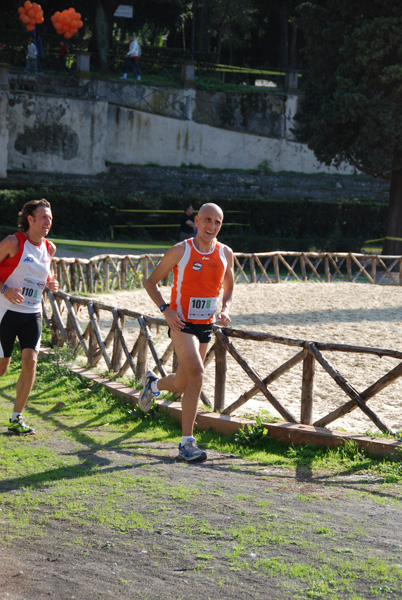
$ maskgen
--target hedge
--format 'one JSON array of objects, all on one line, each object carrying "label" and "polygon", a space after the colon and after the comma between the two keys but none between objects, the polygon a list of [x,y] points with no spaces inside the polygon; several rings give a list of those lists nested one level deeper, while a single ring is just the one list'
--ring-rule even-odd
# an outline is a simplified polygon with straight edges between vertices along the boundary
[{"label": "hedge", "polygon": [[[378,202],[362,202],[357,199],[334,202],[310,200],[279,200],[274,198],[238,199],[207,198],[223,207],[226,223],[239,223],[222,229],[220,239],[229,244],[237,251],[301,250],[358,251],[365,240],[385,237],[387,206]],[[46,187],[22,189],[0,189],[0,201],[2,209],[2,218],[0,222],[0,233],[2,237],[16,228],[17,214],[24,203],[32,199],[45,197],[51,202],[54,219],[51,235],[69,239],[110,240],[110,224],[144,225],[140,228],[117,229],[114,240],[153,240],[175,241],[178,237],[178,225],[179,215],[174,213],[158,213],[158,210],[183,210],[183,200],[175,195],[159,197],[131,194],[119,195],[118,191],[112,194],[92,191],[69,191]],[[150,212],[144,213],[118,213],[116,209],[142,209]],[[188,202],[192,202],[196,211],[203,202],[198,198],[187,197]],[[162,228],[149,226],[160,224],[172,226]]]}]

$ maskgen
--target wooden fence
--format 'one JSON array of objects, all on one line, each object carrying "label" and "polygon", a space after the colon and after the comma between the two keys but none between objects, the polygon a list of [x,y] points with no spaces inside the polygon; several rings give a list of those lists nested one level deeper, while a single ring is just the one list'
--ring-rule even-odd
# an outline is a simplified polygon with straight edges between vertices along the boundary
[{"label": "wooden fence", "polygon": [[[286,252],[275,251],[262,253],[235,253],[235,283],[277,283],[285,281],[307,281],[330,282],[336,281],[367,282],[374,284],[402,285],[402,256],[389,256],[349,253],[299,252]],[[87,259],[73,258],[53,258],[53,267],[64,290],[68,292],[105,293],[115,290],[128,289],[141,286],[162,256],[161,254],[127,255],[104,254]],[[169,283],[169,277],[165,283]]]},{"label": "wooden fence", "polygon": [[[390,429],[368,405],[367,401],[402,376],[402,352],[385,349],[353,346],[293,339],[268,334],[214,326],[214,338],[205,360],[206,378],[212,380],[212,399],[203,391],[201,399],[206,406],[229,415],[252,399],[260,392],[265,400],[288,422],[306,424],[325,427],[358,407],[383,433],[390,433]],[[62,345],[68,342],[75,351],[82,350],[88,368],[94,368],[103,360],[105,368],[120,377],[129,372],[139,381],[150,366],[162,375],[175,370],[176,358],[168,335],[165,319],[149,317],[128,309],[117,308],[86,298],[72,296],[64,292],[48,293],[44,305],[44,317],[51,331],[53,344]],[[355,353],[364,358],[368,356],[387,357],[398,360],[398,364],[360,393],[335,369],[323,354],[328,352]],[[242,339],[255,346],[255,355],[259,352],[258,344],[283,344],[295,349],[295,354],[264,377],[260,377],[246,361],[234,344],[235,339]],[[335,382],[341,395],[346,395],[347,402],[313,422],[314,388],[315,366],[318,362],[325,374]],[[302,374],[299,418],[291,413],[273,394],[268,386],[302,362]],[[239,366],[244,376],[243,391],[235,401],[225,407],[225,390],[227,378],[227,360],[229,354]],[[210,365],[213,361],[216,366],[212,374]],[[171,360],[171,368],[166,366]]]}]

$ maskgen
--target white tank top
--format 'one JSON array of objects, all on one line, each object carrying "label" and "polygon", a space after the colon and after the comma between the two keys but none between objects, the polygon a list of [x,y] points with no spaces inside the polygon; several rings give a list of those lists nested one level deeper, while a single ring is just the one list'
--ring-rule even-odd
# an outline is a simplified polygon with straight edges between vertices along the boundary
[{"label": "white tank top", "polygon": [[50,248],[47,240],[43,240],[41,244],[35,244],[29,241],[24,233],[20,232],[15,234],[21,244],[18,253],[13,257],[3,260],[0,264],[0,281],[10,287],[15,288],[22,288],[21,294],[26,298],[22,304],[13,304],[8,301],[3,294],[0,294],[0,307],[17,312],[28,313],[42,312],[41,302],[42,294],[46,284],[50,269],[51,263]]}]

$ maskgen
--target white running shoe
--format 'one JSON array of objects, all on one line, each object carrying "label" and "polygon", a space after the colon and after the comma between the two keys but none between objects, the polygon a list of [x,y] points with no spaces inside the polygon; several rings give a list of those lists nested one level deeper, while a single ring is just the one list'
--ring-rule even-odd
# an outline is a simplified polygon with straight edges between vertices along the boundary
[{"label": "white running shoe", "polygon": [[190,439],[183,445],[181,442],[179,445],[179,453],[178,457],[180,460],[184,460],[188,462],[201,462],[207,459],[207,455],[205,451],[199,448],[195,443],[195,439]]},{"label": "white running shoe", "polygon": [[151,390],[151,386],[152,382],[156,381],[158,378],[153,371],[147,371],[144,377],[143,384],[143,388],[141,392],[138,400],[138,404],[140,408],[143,412],[148,412],[152,405],[154,398],[160,394],[161,392],[155,393]]}]

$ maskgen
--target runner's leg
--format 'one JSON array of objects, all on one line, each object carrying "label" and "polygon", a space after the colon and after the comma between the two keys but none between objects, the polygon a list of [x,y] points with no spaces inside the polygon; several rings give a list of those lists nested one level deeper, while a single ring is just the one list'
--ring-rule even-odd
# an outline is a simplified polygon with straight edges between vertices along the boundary
[{"label": "runner's leg", "polygon": [[36,369],[38,352],[35,350],[30,348],[26,348],[21,351],[21,371],[16,388],[16,400],[14,406],[14,412],[22,413],[35,380]]},{"label": "runner's leg", "polygon": [[7,357],[5,358],[0,358],[0,376],[4,375],[7,371],[11,361],[11,357]]},{"label": "runner's leg", "polygon": [[184,436],[191,436],[193,433],[193,429],[198,406],[198,402],[202,387],[204,370],[203,363],[206,354],[208,343],[200,343],[196,336],[187,333],[170,331],[170,335],[178,358],[179,364],[176,373],[160,379],[158,382],[158,389],[161,391],[166,390],[174,393],[183,392],[182,401],[182,432]]}]

